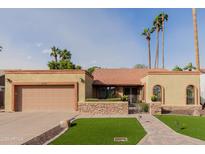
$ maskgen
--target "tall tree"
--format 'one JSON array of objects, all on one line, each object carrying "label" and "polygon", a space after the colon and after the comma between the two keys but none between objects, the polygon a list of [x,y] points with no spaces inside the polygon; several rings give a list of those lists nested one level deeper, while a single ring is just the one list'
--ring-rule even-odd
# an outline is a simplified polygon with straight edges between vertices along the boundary
[{"label": "tall tree", "polygon": [[155,62],[154,67],[157,68],[158,68],[159,62],[159,33],[161,29],[162,25],[161,19],[159,15],[157,16],[156,16],[154,21],[153,22],[154,29],[156,30],[156,51]]},{"label": "tall tree", "polygon": [[71,51],[69,51],[66,49],[62,50],[59,50],[58,52],[59,56],[61,59],[62,60],[71,60],[71,56],[72,56],[70,52]]},{"label": "tall tree", "polygon": [[154,31],[154,28],[150,29],[149,28],[145,28],[143,32],[142,33],[143,37],[144,35],[146,39],[148,44],[148,59],[149,69],[151,69],[151,51],[150,47],[151,33],[155,32]]},{"label": "tall tree", "polygon": [[195,58],[196,66],[197,70],[200,70],[200,66],[199,53],[198,39],[198,35],[197,22],[197,13],[195,8],[193,8],[192,11],[193,22],[194,32],[194,39],[195,53]]},{"label": "tall tree", "polygon": [[165,22],[168,21],[168,15],[163,12],[158,16],[161,18],[162,26],[162,30],[161,28],[162,32],[162,68],[164,69],[165,68],[164,61],[164,34],[165,26]]},{"label": "tall tree", "polygon": [[0,53],[2,51],[3,47],[1,45],[0,48]]},{"label": "tall tree", "polygon": [[83,68],[79,65],[76,65],[72,63],[71,58],[72,55],[71,52],[66,49],[60,50],[62,49],[59,49],[54,46],[54,47],[51,48],[51,51],[50,56],[55,58],[54,59],[54,60],[49,61],[48,63],[48,67],[51,69],[80,69]]},{"label": "tall tree", "polygon": [[54,46],[51,48],[51,51],[50,55],[52,58],[53,56],[56,63],[58,62],[58,57],[59,49]]}]

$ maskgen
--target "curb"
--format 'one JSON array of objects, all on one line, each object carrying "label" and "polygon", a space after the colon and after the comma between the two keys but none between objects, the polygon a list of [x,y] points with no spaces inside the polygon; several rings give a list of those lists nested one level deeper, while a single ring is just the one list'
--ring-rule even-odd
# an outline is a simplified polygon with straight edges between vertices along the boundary
[{"label": "curb", "polygon": [[37,136],[22,144],[23,145],[42,145],[46,143],[46,142],[50,140],[56,136],[60,133],[64,131],[66,128],[61,127],[60,124],[58,125],[55,127],[54,127],[38,136]]},{"label": "curb", "polygon": [[143,145],[144,141],[149,137],[149,134],[147,134],[136,144],[139,145]]}]

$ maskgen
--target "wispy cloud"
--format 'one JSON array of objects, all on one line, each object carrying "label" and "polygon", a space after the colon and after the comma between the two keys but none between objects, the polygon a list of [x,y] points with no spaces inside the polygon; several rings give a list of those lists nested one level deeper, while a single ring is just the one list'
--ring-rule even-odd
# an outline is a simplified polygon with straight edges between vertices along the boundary
[{"label": "wispy cloud", "polygon": [[43,49],[42,52],[44,54],[48,54],[52,51],[49,49]]},{"label": "wispy cloud", "polygon": [[30,56],[25,57],[28,59],[26,60],[31,60],[33,58]]},{"label": "wispy cloud", "polygon": [[38,47],[40,47],[44,44],[42,43],[38,42],[40,43],[36,43],[37,48]]}]

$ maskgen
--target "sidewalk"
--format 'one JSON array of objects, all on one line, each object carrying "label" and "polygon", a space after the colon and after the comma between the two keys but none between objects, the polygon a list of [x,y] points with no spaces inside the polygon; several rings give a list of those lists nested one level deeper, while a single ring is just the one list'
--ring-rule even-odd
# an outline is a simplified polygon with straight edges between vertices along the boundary
[{"label": "sidewalk", "polygon": [[142,114],[142,115],[141,119],[138,114],[136,117],[144,128],[146,130],[147,134],[138,144],[145,145],[205,145],[205,141],[201,141],[201,140],[190,137],[177,133],[162,122],[153,116],[152,116],[149,114]]}]

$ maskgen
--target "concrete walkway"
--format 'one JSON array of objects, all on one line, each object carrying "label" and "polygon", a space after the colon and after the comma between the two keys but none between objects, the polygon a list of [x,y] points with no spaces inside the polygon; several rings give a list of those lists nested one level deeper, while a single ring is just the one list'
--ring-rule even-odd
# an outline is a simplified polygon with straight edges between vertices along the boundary
[{"label": "concrete walkway", "polygon": [[160,120],[149,114],[142,114],[140,119],[139,115],[136,116],[137,118],[144,128],[146,130],[147,134],[138,144],[145,145],[205,145],[205,141],[203,141],[177,133],[162,122]]}]

